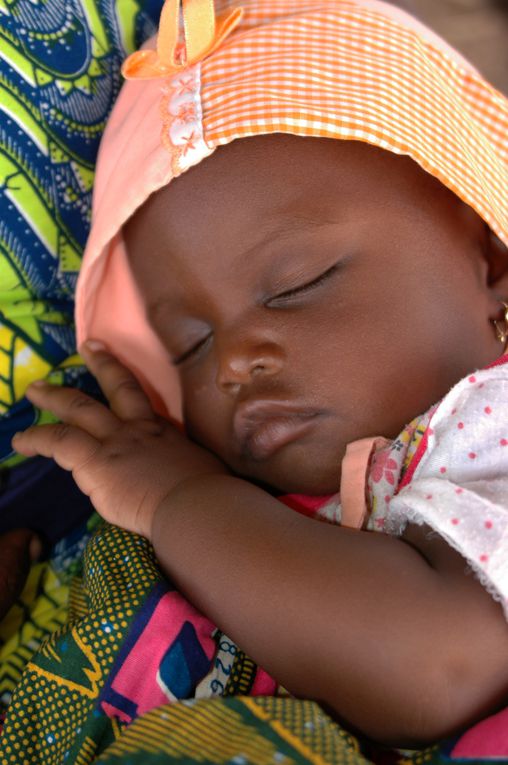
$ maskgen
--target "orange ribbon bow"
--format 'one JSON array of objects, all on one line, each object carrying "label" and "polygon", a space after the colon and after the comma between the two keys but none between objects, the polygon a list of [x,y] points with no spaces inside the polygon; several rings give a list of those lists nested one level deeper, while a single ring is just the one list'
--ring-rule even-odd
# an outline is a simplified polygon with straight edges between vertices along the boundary
[{"label": "orange ribbon bow", "polygon": [[166,0],[161,13],[156,50],[143,50],[135,52],[127,58],[122,67],[122,74],[127,79],[150,79],[170,76],[201,60],[217,48],[239,23],[243,14],[243,8],[236,8],[223,12],[216,19],[213,0],[182,0],[183,21],[185,44],[181,46],[179,25],[180,11],[180,0]]}]

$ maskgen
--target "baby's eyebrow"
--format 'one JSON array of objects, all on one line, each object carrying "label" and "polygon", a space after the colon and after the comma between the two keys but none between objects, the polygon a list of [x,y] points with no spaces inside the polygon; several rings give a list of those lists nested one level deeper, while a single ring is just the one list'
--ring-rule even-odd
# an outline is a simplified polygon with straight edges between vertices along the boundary
[{"label": "baby's eyebrow", "polygon": [[159,297],[152,303],[147,303],[145,307],[147,316],[150,322],[157,322],[158,319],[164,319],[167,313],[168,309],[174,307],[175,303],[174,296],[165,294]]},{"label": "baby's eyebrow", "polygon": [[250,244],[247,249],[240,251],[237,258],[242,259],[255,254],[267,246],[290,239],[296,234],[300,234],[304,231],[309,231],[327,227],[340,225],[337,220],[319,219],[310,215],[299,213],[282,214],[277,213],[277,222],[279,222],[282,216],[284,222],[261,236],[261,238]]}]

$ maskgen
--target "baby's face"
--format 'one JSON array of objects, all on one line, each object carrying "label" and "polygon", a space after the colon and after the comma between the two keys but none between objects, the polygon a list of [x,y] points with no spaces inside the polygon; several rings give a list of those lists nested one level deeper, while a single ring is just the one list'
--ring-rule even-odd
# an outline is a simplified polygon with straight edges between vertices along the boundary
[{"label": "baby's face", "polygon": [[285,492],[330,493],[338,489],[341,459],[349,441],[372,435],[396,436],[410,420],[442,397],[468,371],[492,362],[501,352],[489,318],[497,313],[496,301],[487,285],[486,227],[476,214],[411,160],[359,143],[278,135],[240,140],[217,150],[212,156],[151,197],[124,228],[132,269],[146,302],[150,321],[178,368],[183,392],[185,418],[190,436],[220,456],[236,473]]}]

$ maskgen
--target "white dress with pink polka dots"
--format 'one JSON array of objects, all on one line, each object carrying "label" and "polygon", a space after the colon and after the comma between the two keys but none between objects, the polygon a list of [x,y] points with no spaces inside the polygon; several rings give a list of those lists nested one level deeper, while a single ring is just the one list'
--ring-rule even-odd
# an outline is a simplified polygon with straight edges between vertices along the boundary
[{"label": "white dress with pink polka dots", "polygon": [[[368,518],[356,525],[373,531],[402,535],[408,522],[428,526],[442,537],[465,558],[482,583],[495,599],[501,602],[508,621],[508,355],[504,355],[494,364],[463,379],[435,406],[409,424],[399,436],[375,453],[367,469],[367,486],[358,484],[361,495],[367,498]],[[297,509],[332,523],[341,523],[342,513],[339,494],[322,498],[293,495],[284,501]]]},{"label": "white dress with pink polka dots", "polygon": [[[463,555],[488,591],[501,602],[508,619],[508,356],[504,356],[498,362],[461,380],[436,407],[410,425],[402,435],[374,457],[368,480],[368,487],[371,500],[371,513],[367,527],[399,535],[403,532],[407,523],[426,524],[441,535],[450,545]],[[415,433],[420,435],[417,445],[410,454]]]}]

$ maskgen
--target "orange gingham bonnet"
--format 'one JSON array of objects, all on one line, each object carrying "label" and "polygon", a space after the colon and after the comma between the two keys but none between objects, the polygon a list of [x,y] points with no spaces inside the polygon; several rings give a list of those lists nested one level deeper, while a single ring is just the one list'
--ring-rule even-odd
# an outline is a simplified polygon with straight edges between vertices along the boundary
[{"label": "orange gingham bonnet", "polygon": [[91,337],[102,340],[139,377],[157,410],[181,417],[178,380],[164,349],[148,325],[139,296],[130,274],[120,228],[149,195],[223,145],[238,138],[275,132],[361,141],[410,157],[469,204],[508,245],[508,100],[485,81],[474,68],[440,38],[405,12],[379,0],[244,0],[237,3],[190,0],[166,0],[158,38],[125,61],[124,72],[127,78],[104,134],[97,167],[92,226],[77,287],[76,308],[78,344]]}]

